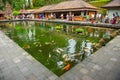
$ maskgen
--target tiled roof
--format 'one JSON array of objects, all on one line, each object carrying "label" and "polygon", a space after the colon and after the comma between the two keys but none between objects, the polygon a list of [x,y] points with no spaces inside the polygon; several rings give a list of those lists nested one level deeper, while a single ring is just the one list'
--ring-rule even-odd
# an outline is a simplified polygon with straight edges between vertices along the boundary
[{"label": "tiled roof", "polygon": [[102,7],[104,8],[108,8],[115,7],[119,7],[120,9],[120,0],[114,0],[112,1],[107,4]]},{"label": "tiled roof", "polygon": [[36,13],[45,12],[45,11],[50,9],[50,8],[54,6],[55,5],[49,5],[41,7],[40,8],[35,10],[34,13]]},{"label": "tiled roof", "polygon": [[70,1],[65,1],[57,4],[53,7],[49,8],[48,12],[49,11],[58,11],[65,10],[78,9],[92,9],[96,10],[98,8],[96,7],[95,7],[82,0],[68,0]]}]

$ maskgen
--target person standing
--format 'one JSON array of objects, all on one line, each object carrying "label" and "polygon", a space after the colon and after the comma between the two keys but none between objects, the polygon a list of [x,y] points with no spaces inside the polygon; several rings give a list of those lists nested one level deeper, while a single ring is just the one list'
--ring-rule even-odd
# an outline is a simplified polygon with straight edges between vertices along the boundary
[{"label": "person standing", "polygon": [[86,15],[86,20],[89,21],[90,19],[89,15]]},{"label": "person standing", "polygon": [[96,15],[92,14],[91,17],[91,22],[93,25],[94,21],[94,16]]},{"label": "person standing", "polygon": [[113,14],[113,24],[117,23],[116,22],[116,17],[114,12]]},{"label": "person standing", "polygon": [[69,20],[69,15],[67,13],[66,18],[68,22]]},{"label": "person standing", "polygon": [[116,14],[116,23],[118,23],[120,18],[119,14],[118,13],[117,11]]},{"label": "person standing", "polygon": [[107,14],[106,13],[105,19],[105,23],[109,23],[109,18]]},{"label": "person standing", "polygon": [[63,12],[61,15],[61,19],[64,19]]}]

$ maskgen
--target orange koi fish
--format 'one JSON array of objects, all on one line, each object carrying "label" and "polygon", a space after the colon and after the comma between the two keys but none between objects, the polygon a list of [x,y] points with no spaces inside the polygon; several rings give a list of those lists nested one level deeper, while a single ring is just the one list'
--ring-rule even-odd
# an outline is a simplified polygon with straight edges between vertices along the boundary
[{"label": "orange koi fish", "polygon": [[70,64],[68,64],[62,69],[65,70],[69,70],[70,68]]}]

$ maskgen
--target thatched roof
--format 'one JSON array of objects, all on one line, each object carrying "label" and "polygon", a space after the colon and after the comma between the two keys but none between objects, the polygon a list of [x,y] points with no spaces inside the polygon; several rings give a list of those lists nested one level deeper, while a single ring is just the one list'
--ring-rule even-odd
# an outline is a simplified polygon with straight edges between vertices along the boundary
[{"label": "thatched roof", "polygon": [[114,0],[112,1],[107,4],[103,6],[103,8],[107,8],[118,7],[120,8],[120,0]]},{"label": "thatched roof", "polygon": [[33,13],[38,9],[31,9],[27,10],[28,11],[26,12]]},{"label": "thatched roof", "polygon": [[69,0],[71,1],[66,1],[59,3],[53,7],[46,11],[66,11],[77,10],[75,9],[80,10],[85,10],[86,9],[87,10],[91,9],[89,10],[97,10],[97,7],[95,7],[91,5],[86,2],[85,2],[82,0]]},{"label": "thatched roof", "polygon": [[22,8],[19,12],[20,14],[24,14],[29,13],[27,10],[23,9]]},{"label": "thatched roof", "polygon": [[5,12],[1,10],[0,9],[0,14],[5,14]]},{"label": "thatched roof", "polygon": [[34,12],[36,9],[24,10],[26,9],[22,9],[18,11],[20,12],[18,13],[23,14],[34,13]]},{"label": "thatched roof", "polygon": [[41,13],[46,12],[44,11],[51,9],[49,8],[54,7],[54,5],[48,5],[44,6],[40,8],[35,10],[34,13]]}]

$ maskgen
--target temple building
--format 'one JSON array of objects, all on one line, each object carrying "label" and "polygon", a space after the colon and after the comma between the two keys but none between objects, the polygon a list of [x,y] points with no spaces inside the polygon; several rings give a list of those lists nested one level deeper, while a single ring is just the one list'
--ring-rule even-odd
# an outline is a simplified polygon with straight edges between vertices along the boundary
[{"label": "temple building", "polygon": [[114,14],[115,15],[117,16],[118,14],[120,17],[120,0],[112,0],[112,1],[102,7],[103,8],[107,9],[107,14],[109,18],[112,18]]},{"label": "temple building", "polygon": [[46,11],[55,6],[56,5],[45,5],[47,6],[40,7],[40,8],[35,10],[34,13],[36,18],[48,18],[50,16],[44,11]]},{"label": "temple building", "polygon": [[35,12],[34,10],[35,14],[42,15],[44,15],[45,18],[50,18],[50,16],[53,17],[54,16],[56,18],[66,19],[67,17],[67,15],[72,16],[73,16],[77,19],[80,20],[84,20],[79,18],[81,17],[82,18],[86,17],[86,15],[89,15],[91,18],[93,14],[95,16],[98,10],[98,8],[93,6],[82,0],[70,0],[68,1],[64,1],[57,4],[50,5],[44,6],[38,9],[37,8]]},{"label": "temple building", "polygon": [[62,13],[63,19],[66,18],[66,15],[70,15],[77,16],[86,17],[84,16],[89,15],[91,18],[92,15],[96,15],[98,8],[93,6],[82,0],[70,0],[68,1],[64,1],[55,5],[56,6],[52,7],[45,11],[47,13],[51,13],[49,14],[54,13],[55,13],[56,17],[57,18],[61,18],[61,15]]}]

